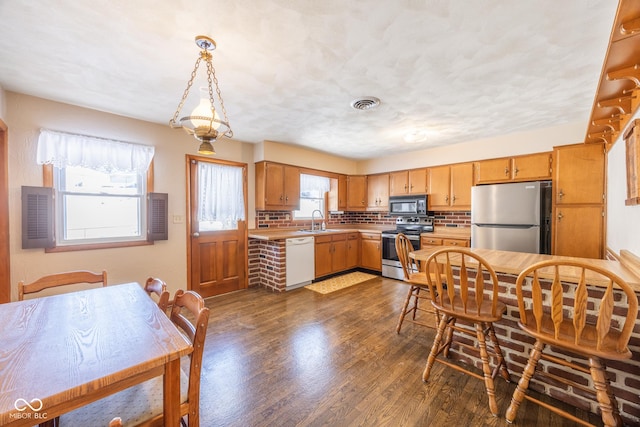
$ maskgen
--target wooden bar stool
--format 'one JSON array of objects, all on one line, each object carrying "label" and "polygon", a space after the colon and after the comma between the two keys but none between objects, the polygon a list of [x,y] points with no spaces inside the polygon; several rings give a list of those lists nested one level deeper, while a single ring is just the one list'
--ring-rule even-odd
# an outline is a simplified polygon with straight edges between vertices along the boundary
[{"label": "wooden bar stool", "polygon": [[[434,252],[426,261],[426,268],[436,273],[427,277],[433,298],[432,305],[440,313],[441,318],[423,375],[423,381],[427,382],[433,366],[436,361],[462,372],[484,381],[491,413],[497,417],[498,409],[495,394],[494,378],[499,372],[506,381],[510,381],[509,373],[492,323],[499,321],[506,309],[506,305],[498,301],[498,281],[495,271],[484,259],[467,249],[448,247]],[[479,353],[482,364],[482,375],[462,367],[438,356],[442,353],[447,358],[454,336],[454,332],[476,338],[478,347],[461,342],[455,342],[458,345]],[[497,363],[494,369],[490,367],[488,350],[492,350]],[[457,319],[474,324],[474,329],[457,324]],[[454,277],[454,268],[452,260],[459,264],[459,278]],[[439,266],[443,267],[443,272],[440,271]]]},{"label": "wooden bar stool", "polygon": [[[563,261],[544,261],[533,265],[522,271],[516,282],[516,288],[520,318],[519,327],[536,340],[521,378],[514,393],[506,415],[507,422],[513,422],[520,404],[525,398],[575,422],[591,425],[558,408],[540,401],[526,394],[531,378],[535,375],[537,380],[543,377],[568,384],[581,391],[595,394],[605,426],[618,426],[622,424],[614,394],[607,379],[603,360],[624,360],[632,357],[628,344],[638,314],[638,299],[633,289],[623,279],[608,271],[585,262]],[[552,375],[536,368],[541,359],[589,374],[592,378],[593,388],[578,384],[558,375]],[[548,344],[589,360],[588,367],[543,353]],[[562,279],[568,276],[581,278],[575,286]]]},{"label": "wooden bar stool", "polygon": [[[406,319],[414,323],[436,329],[438,324],[438,314],[428,302],[426,307],[419,305],[420,300],[431,300],[425,269],[421,268],[421,264],[425,265],[425,263],[420,263],[410,258],[409,253],[414,250],[413,246],[409,238],[402,233],[396,235],[395,243],[395,247],[398,258],[402,266],[405,281],[411,286],[406,297],[397,323],[396,332],[400,333],[403,322],[408,314],[412,316]],[[434,323],[425,323],[416,319],[417,312],[424,312],[434,316]]]}]

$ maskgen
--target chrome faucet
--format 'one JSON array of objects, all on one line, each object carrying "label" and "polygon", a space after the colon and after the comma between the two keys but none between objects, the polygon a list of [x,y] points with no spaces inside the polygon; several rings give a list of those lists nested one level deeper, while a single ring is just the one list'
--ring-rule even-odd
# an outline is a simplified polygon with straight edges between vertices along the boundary
[{"label": "chrome faucet", "polygon": [[317,211],[319,213],[321,218],[323,218],[323,215],[321,211],[317,209],[312,212],[311,222],[312,220],[311,229],[312,231],[315,230],[315,221],[314,216]]}]

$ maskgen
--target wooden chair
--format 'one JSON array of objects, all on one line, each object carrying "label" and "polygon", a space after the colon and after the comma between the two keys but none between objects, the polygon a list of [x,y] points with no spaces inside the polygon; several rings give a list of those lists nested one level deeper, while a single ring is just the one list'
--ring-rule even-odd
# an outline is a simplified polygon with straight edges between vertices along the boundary
[{"label": "wooden chair", "polygon": [[[617,426],[622,424],[614,394],[609,385],[603,360],[624,360],[632,357],[628,344],[638,314],[638,298],[630,285],[613,273],[583,261],[543,261],[535,264],[522,271],[515,283],[520,317],[519,325],[522,330],[533,337],[535,341],[522,376],[515,390],[506,414],[507,422],[513,422],[520,404],[525,398],[575,422],[586,423],[563,410],[526,395],[531,378],[536,375],[536,380],[547,377],[576,387],[583,392],[595,394],[605,426]],[[558,375],[551,375],[536,368],[541,359],[589,374],[592,378],[593,388],[574,383]],[[566,351],[588,360],[588,366],[542,353],[547,345]],[[579,279],[579,283],[572,285],[563,282],[563,275],[568,268]]]},{"label": "wooden chair", "polygon": [[88,271],[80,270],[60,273],[44,276],[33,282],[26,285],[23,280],[18,283],[18,300],[21,301],[24,299],[24,295],[39,292],[45,289],[68,285],[85,283],[89,284],[102,283],[102,286],[107,286],[107,275],[106,271],[102,271],[102,273],[95,273]]},{"label": "wooden chair", "polygon": [[[483,380],[488,397],[490,411],[495,416],[499,415],[495,394],[494,378],[498,371],[506,380],[510,381],[509,373],[492,323],[499,321],[506,309],[506,305],[498,301],[498,279],[493,269],[484,259],[467,249],[459,248],[443,248],[433,253],[426,261],[426,269],[432,269],[435,273],[426,277],[433,296],[432,304],[442,317],[423,373],[423,381],[427,382],[433,366],[436,361],[479,379]],[[456,344],[472,351],[478,351],[482,363],[482,375],[462,367],[438,356],[442,353],[447,357],[454,337],[454,332],[477,338],[478,348],[461,341]],[[498,365],[492,370],[489,361],[488,350],[493,350]],[[459,276],[454,278],[454,267],[451,262],[455,257],[459,262]],[[476,330],[457,324],[458,320],[472,323]],[[487,347],[487,337],[492,345]],[[442,265],[442,272],[435,266]]]},{"label": "wooden chair", "polygon": [[[398,258],[402,266],[405,281],[411,286],[406,296],[397,324],[396,331],[399,335],[403,323],[405,319],[417,324],[433,328],[437,328],[438,322],[438,313],[433,309],[429,303],[425,308],[419,304],[420,300],[431,300],[425,269],[420,269],[421,265],[410,258],[409,253],[414,250],[410,239],[402,233],[398,233],[395,240],[395,247]],[[432,314],[434,317],[434,324],[422,322],[416,319],[417,312],[424,312]],[[409,318],[405,318],[408,314],[412,314]]]},{"label": "wooden chair", "polygon": [[[150,380],[109,396],[61,416],[61,425],[79,426],[83,425],[108,425],[109,417],[101,414],[118,414],[125,426],[163,426],[163,377],[159,376]],[[203,353],[209,316],[209,309],[205,307],[203,298],[195,292],[178,290],[175,295],[170,314],[170,318],[191,342],[193,346],[193,351],[189,357],[188,372],[182,371],[180,385],[181,402],[180,409],[181,416],[187,418],[187,426],[192,427],[199,427],[200,379]],[[99,417],[106,418],[102,421],[98,421]],[[194,319],[193,323],[188,319]]]},{"label": "wooden chair", "polygon": [[119,417],[114,417],[109,423],[109,427],[123,427],[122,419]]},{"label": "wooden chair", "polygon": [[144,288],[149,296],[156,295],[158,300],[158,305],[161,310],[166,313],[169,303],[169,299],[170,295],[167,289],[166,283],[158,278],[149,277],[146,281]]}]

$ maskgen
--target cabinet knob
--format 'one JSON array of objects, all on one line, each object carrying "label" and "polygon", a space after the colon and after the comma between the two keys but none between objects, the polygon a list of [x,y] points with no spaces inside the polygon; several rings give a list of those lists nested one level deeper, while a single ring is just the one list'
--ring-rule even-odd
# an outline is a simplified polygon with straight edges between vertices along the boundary
[{"label": "cabinet knob", "polygon": [[285,199],[285,201],[289,202],[288,201],[288,196],[286,196]]},{"label": "cabinet knob", "polygon": [[557,216],[558,220],[558,221],[562,220],[563,216],[561,212],[559,212]]},{"label": "cabinet knob", "polygon": [[452,203],[456,203],[455,202],[457,198],[454,194],[452,198]]},{"label": "cabinet knob", "polygon": [[405,183],[404,187],[405,193],[408,189],[408,185],[406,184]]},{"label": "cabinet knob", "polygon": [[514,171],[514,176],[518,176],[517,175],[519,171],[520,170],[516,167]]},{"label": "cabinet knob", "polygon": [[563,198],[564,194],[562,189],[560,189],[558,194],[558,198],[561,199]]},{"label": "cabinet knob", "polygon": [[281,201],[283,201],[284,198],[282,194],[281,195],[279,199]]},{"label": "cabinet knob", "polygon": [[445,198],[445,202],[447,202],[448,204],[449,200],[449,195],[446,195]]},{"label": "cabinet knob", "polygon": [[509,168],[505,167],[504,172],[505,172],[505,176],[508,176],[509,174]]}]

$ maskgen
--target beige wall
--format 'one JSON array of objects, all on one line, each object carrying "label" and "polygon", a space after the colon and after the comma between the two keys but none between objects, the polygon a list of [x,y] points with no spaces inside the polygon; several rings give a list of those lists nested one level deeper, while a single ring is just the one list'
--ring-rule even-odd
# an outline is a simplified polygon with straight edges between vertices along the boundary
[{"label": "beige wall", "polygon": [[[109,283],[120,283],[133,281],[142,282],[149,276],[158,276],[167,282],[171,291],[186,287],[186,222],[175,224],[171,220],[174,215],[186,216],[186,169],[185,154],[197,154],[198,142],[180,130],[171,129],[167,126],[150,123],[10,92],[6,92],[7,110],[3,118],[9,127],[9,192],[11,271],[12,295],[15,300],[17,282],[22,279],[31,281],[45,274],[76,269],[107,270]],[[42,167],[36,164],[36,150],[38,135],[41,128],[85,134],[155,146],[155,191],[169,193],[169,240],[157,242],[149,246],[45,254],[43,249],[21,249],[21,185],[42,186]],[[215,143],[217,158],[248,163],[249,167],[249,224],[255,223],[253,159],[253,145],[228,141]]]},{"label": "beige wall", "polygon": [[502,157],[541,152],[552,151],[554,146],[573,144],[583,141],[586,131],[586,123],[576,122],[558,126],[465,142],[446,147],[439,147],[359,162],[358,167],[358,173],[367,174],[424,167]]},{"label": "beige wall", "polygon": [[357,162],[354,160],[347,159],[329,154],[292,145],[271,141],[264,141],[256,145],[254,152],[254,157],[256,162],[265,160],[272,161],[304,167],[342,174],[357,174]]},{"label": "beige wall", "polygon": [[0,87],[0,119],[4,120],[4,117],[6,117],[6,93],[2,87],[1,85]]}]

